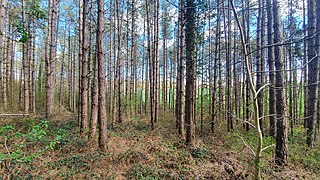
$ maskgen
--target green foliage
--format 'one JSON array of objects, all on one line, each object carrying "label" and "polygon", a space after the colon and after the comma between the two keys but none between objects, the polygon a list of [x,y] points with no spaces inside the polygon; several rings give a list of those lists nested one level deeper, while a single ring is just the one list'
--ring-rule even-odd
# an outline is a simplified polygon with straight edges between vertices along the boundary
[{"label": "green foliage", "polygon": [[320,173],[320,144],[316,143],[314,147],[310,148],[306,147],[306,131],[304,127],[302,126],[296,126],[293,132],[293,135],[289,137],[289,148],[288,146],[290,158],[293,160],[291,161],[295,162],[302,163],[306,168],[311,169],[316,172]]},{"label": "green foliage", "polygon": [[[43,151],[49,149],[54,150],[54,146],[59,143],[60,143],[63,137],[66,136],[66,131],[59,129],[55,136],[54,140],[52,142],[48,136],[49,128],[49,124],[48,126],[49,121],[45,120],[41,120],[40,122],[36,123],[36,119],[27,119],[27,125],[28,127],[26,132],[21,131],[17,131],[15,127],[11,125],[5,126],[0,127],[0,135],[4,137],[4,145],[7,151],[5,152],[0,152],[0,162],[6,161],[13,162],[18,162],[29,163],[33,161],[36,157],[41,156]],[[28,151],[27,146],[30,146],[30,143],[36,144],[45,138],[49,139],[49,146],[46,146],[46,148],[35,148],[31,150],[33,151]]]},{"label": "green foliage", "polygon": [[161,174],[161,171],[155,169],[149,166],[146,166],[142,164],[140,164],[133,167],[133,168],[129,170],[128,174],[128,178],[130,179],[134,179],[143,180],[141,179],[150,180],[154,180],[161,179],[159,175],[160,172]]},{"label": "green foliage", "polygon": [[[242,145],[243,145],[243,142],[241,138],[242,137],[245,142],[252,148],[255,150],[256,145],[257,143],[257,139],[256,132],[252,131],[251,131],[240,134],[239,132],[233,132],[232,135],[237,138],[235,139],[237,144]],[[266,135],[263,138],[263,148],[275,144],[275,140],[271,137]],[[263,153],[267,153],[267,154],[271,155],[273,151],[273,148],[269,148],[265,150],[264,149]],[[238,149],[239,149],[239,147],[235,147]]]},{"label": "green foliage", "polygon": [[48,163],[48,167],[50,168],[54,168],[59,170],[64,166],[66,166],[68,169],[77,170],[78,174],[82,168],[83,169],[90,167],[90,165],[85,161],[83,156],[79,155],[74,155],[76,156],[70,156],[63,158],[60,159],[55,161],[49,162]]},{"label": "green foliage", "polygon": [[149,124],[144,122],[141,122],[137,124],[136,123],[135,128],[139,131],[146,131],[150,129],[150,125]]},{"label": "green foliage", "polygon": [[17,33],[18,32],[20,39],[19,37],[19,42],[24,43],[26,43],[31,37],[32,39],[32,36],[28,31],[23,25],[22,23],[14,23],[13,25],[16,29]]},{"label": "green foliage", "polygon": [[56,145],[61,143],[63,139],[66,135],[66,130],[62,129],[59,129],[56,135],[54,140],[50,142],[49,147],[51,150],[54,150],[54,148]]},{"label": "green foliage", "polygon": [[207,148],[194,148],[193,150],[192,148],[191,155],[195,158],[202,159],[206,157],[208,152],[206,149]]},{"label": "green foliage", "polygon": [[12,131],[16,128],[14,126],[10,125],[6,126],[4,126],[0,128],[0,135],[4,135],[9,134],[9,131]]},{"label": "green foliage", "polygon": [[33,7],[31,8],[30,15],[31,15],[37,19],[37,20],[41,20],[46,19],[46,12],[40,8],[40,7],[39,3],[34,3]]},{"label": "green foliage", "polygon": [[289,137],[289,142],[293,144],[299,144],[305,146],[306,135],[305,131],[306,131],[304,127],[302,126],[299,126],[295,127],[292,135],[290,136]]},{"label": "green foliage", "polygon": [[42,139],[43,137],[47,135],[48,127],[48,121],[46,120],[42,120],[39,124],[32,126],[31,127],[31,131],[26,134],[25,137],[26,137],[32,141],[38,141]]}]

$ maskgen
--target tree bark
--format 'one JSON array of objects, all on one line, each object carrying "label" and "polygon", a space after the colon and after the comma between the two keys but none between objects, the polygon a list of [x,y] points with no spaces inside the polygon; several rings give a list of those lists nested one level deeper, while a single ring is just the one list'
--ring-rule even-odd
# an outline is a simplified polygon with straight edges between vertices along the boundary
[{"label": "tree bark", "polygon": [[267,30],[268,46],[269,44],[267,58],[268,60],[269,76],[270,89],[269,90],[269,115],[270,113],[269,122],[269,134],[271,137],[275,137],[276,133],[276,109],[275,90],[274,86],[275,87],[274,58],[274,47],[270,46],[273,42],[273,32],[272,28],[273,22],[273,17],[272,6],[271,1],[267,0],[266,2],[267,16]]},{"label": "tree bark", "polygon": [[66,34],[64,34],[63,41],[62,60],[61,58],[60,73],[59,90],[59,100],[58,100],[60,108],[62,105],[63,107],[63,102],[62,104],[63,98],[63,94],[64,78],[64,71],[65,57],[66,41]]},{"label": "tree bark", "polygon": [[85,131],[88,127],[88,76],[88,42],[87,37],[88,29],[87,25],[88,11],[88,0],[83,0],[83,11],[81,17],[82,15],[82,42],[81,46],[82,50],[81,67],[81,98],[80,103],[81,113],[81,117],[80,134],[84,133]]},{"label": "tree bark", "polygon": [[[22,42],[23,55],[22,59],[23,65],[23,80],[24,98],[24,111],[25,113],[29,113],[30,104],[29,103],[29,73],[30,73],[29,69],[30,63],[28,55],[28,45],[29,39],[28,39],[24,42]],[[27,8],[26,1],[24,0],[22,0],[22,8],[23,12],[22,13],[23,27],[25,31],[29,31],[27,29],[27,19],[26,14]]]},{"label": "tree bark", "polygon": [[99,103],[98,98],[99,92],[98,75],[98,61],[96,57],[94,59],[94,67],[93,71],[94,75],[93,78],[93,82],[91,94],[92,101],[91,102],[91,111],[90,122],[89,139],[93,139],[95,137],[96,133],[97,122],[98,114],[98,105]]},{"label": "tree bark", "polygon": [[184,25],[183,21],[184,11],[184,5],[185,1],[183,0],[179,0],[178,31],[178,37],[177,42],[178,40],[177,57],[177,75],[176,96],[176,125],[178,130],[178,134],[182,136],[182,138],[185,134],[185,124],[184,103],[184,63],[183,58],[184,50],[183,52],[184,42]]},{"label": "tree bark", "polygon": [[[1,0],[0,3],[0,90],[2,90],[2,77],[3,79],[2,74],[2,69],[1,65],[2,67],[3,53],[3,46],[4,48],[3,43],[4,37],[5,31],[4,33],[5,21],[6,18],[5,17],[6,0]],[[0,104],[2,101],[2,93],[0,93]]]},{"label": "tree bark", "polygon": [[132,7],[131,14],[131,61],[130,66],[131,64],[130,70],[131,68],[130,83],[130,102],[129,100],[130,108],[130,115],[133,115],[134,113],[134,108],[136,105],[135,86],[136,81],[135,83],[136,76],[135,78],[136,72],[136,44],[135,46],[136,40],[136,33],[135,29],[136,27],[135,23],[136,15],[135,0],[132,0],[131,9]]},{"label": "tree bark", "polygon": [[105,104],[105,69],[104,48],[104,37],[103,33],[104,27],[104,1],[102,0],[98,0],[98,17],[96,38],[97,42],[97,53],[98,67],[99,65],[98,72],[98,81],[99,87],[98,94],[98,112],[99,134],[99,140],[98,138],[99,147],[102,151],[106,151],[107,141],[107,120]]},{"label": "tree bark", "polygon": [[[285,86],[284,81],[284,77],[283,72],[284,68],[283,59],[283,51],[282,46],[275,46],[274,55],[275,59],[276,77],[276,114],[276,124],[277,128],[276,139],[276,145],[275,160],[276,164],[281,166],[287,163],[287,145],[288,141],[287,132],[287,128],[286,103],[286,99],[285,95],[286,95],[284,87]],[[279,6],[278,0],[273,0],[273,11],[274,17],[273,21],[274,23],[274,44],[281,43],[282,39],[281,28],[281,22]]]},{"label": "tree bark", "polygon": [[58,4],[56,0],[50,0],[49,5],[49,18],[48,33],[49,53],[49,58],[47,59],[46,66],[46,76],[47,80],[46,87],[46,118],[50,117],[53,113],[54,109],[54,84],[55,78],[56,58],[56,32],[57,26],[56,28],[57,8]]},{"label": "tree bark", "polygon": [[194,145],[195,137],[195,122],[193,117],[194,113],[193,104],[194,106],[194,96],[195,72],[195,19],[195,11],[196,5],[193,0],[187,0],[186,3],[186,12],[185,16],[186,22],[186,91],[185,110],[186,132],[186,144],[192,146]]},{"label": "tree bark", "polygon": [[[307,5],[308,3],[308,35],[310,39],[308,41],[308,63],[309,61],[308,68],[308,106],[306,120],[307,118],[307,145],[312,148],[313,144],[313,137],[315,129],[315,124],[317,121],[317,108],[318,90],[317,92],[318,84],[318,69],[319,63],[318,65],[319,60],[318,53],[320,52],[319,45],[320,37],[319,33],[316,34],[316,38],[312,38],[320,29],[319,24],[320,26],[320,12],[318,12],[320,9],[320,4],[319,0],[316,1],[312,0],[308,0]],[[317,13],[315,18],[315,12]],[[318,19],[315,21],[316,17]]]},{"label": "tree bark", "polygon": [[221,24],[220,17],[221,17],[219,5],[220,4],[220,0],[216,0],[217,10],[216,30],[215,37],[215,51],[214,65],[213,70],[214,68],[213,83],[213,90],[211,106],[211,129],[212,133],[214,133],[215,129],[216,120],[217,112],[216,104],[217,100],[217,90],[218,72],[218,65],[220,57],[220,36]]}]

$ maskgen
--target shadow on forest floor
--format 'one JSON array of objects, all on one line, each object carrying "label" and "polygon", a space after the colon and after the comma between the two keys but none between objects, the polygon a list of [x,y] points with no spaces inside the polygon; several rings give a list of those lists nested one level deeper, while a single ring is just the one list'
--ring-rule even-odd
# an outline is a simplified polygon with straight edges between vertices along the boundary
[{"label": "shadow on forest floor", "polygon": [[[195,147],[190,148],[185,146],[184,141],[175,131],[174,116],[170,113],[160,115],[158,126],[155,130],[151,130],[148,117],[137,116],[128,120],[119,126],[108,128],[108,151],[104,154],[97,150],[97,141],[91,142],[85,137],[78,136],[78,124],[74,117],[70,114],[61,118],[56,117],[49,121],[41,120],[41,118],[8,119],[0,121],[0,179],[122,179],[253,179],[253,158],[249,150],[243,145],[240,135],[250,145],[254,146],[255,139],[253,133],[240,133],[236,131],[227,134],[223,129],[219,128],[214,135],[208,133],[197,139]],[[296,148],[290,150],[290,163],[283,170],[276,167],[272,164],[273,150],[266,151],[263,155],[262,175],[266,179],[320,179],[319,172],[320,156],[319,149],[308,154],[297,143],[293,143],[289,148]],[[267,137],[263,140],[265,145],[274,143],[272,139]],[[210,132],[206,128],[204,132]]]}]

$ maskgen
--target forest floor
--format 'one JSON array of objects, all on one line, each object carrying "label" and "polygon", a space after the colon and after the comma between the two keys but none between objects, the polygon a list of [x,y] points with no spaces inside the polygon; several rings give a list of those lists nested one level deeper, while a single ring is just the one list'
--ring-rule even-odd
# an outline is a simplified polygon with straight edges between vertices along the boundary
[{"label": "forest floor", "polygon": [[[0,179],[253,179],[253,157],[249,149],[244,145],[243,140],[250,146],[254,146],[255,139],[254,133],[227,132],[220,127],[216,129],[215,135],[203,133],[202,138],[197,139],[195,147],[191,148],[185,146],[182,138],[177,135],[173,115],[169,113],[160,116],[158,127],[154,131],[150,127],[148,118],[137,116],[116,127],[108,129],[108,149],[106,153],[98,152],[96,142],[90,142],[85,138],[78,136],[77,120],[66,112],[61,112],[49,121],[42,121],[40,117],[20,118],[1,118],[0,123]],[[298,138],[303,138],[303,133],[297,132],[289,145],[289,164],[282,169],[273,165],[273,152],[272,147],[263,153],[261,170],[264,179],[320,179],[320,146],[310,149],[305,148],[304,141]],[[265,146],[274,143],[272,138],[265,137],[264,142]],[[209,128],[204,130],[209,133]]]}]

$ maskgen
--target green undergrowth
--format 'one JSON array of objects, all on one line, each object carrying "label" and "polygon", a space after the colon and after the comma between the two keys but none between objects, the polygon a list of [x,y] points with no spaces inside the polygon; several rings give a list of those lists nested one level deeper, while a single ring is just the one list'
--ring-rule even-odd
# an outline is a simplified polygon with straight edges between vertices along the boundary
[{"label": "green undergrowth", "polygon": [[[295,171],[301,171],[301,169],[304,169],[311,172],[311,173],[320,174],[320,145],[317,141],[314,146],[315,147],[310,148],[306,146],[306,130],[302,127],[296,127],[293,134],[289,136],[288,147],[288,159],[289,161],[288,168]],[[223,137],[224,143],[224,147],[232,150],[240,155],[241,162],[244,163],[244,166],[252,167],[253,166],[252,162],[254,157],[251,151],[255,151],[257,142],[256,132],[252,131],[245,132],[247,131],[235,131],[224,134],[226,135]],[[263,148],[267,148],[262,152],[262,164],[261,166],[264,177],[273,174],[272,172],[281,172],[283,169],[278,167],[274,164],[275,146],[276,143],[274,138],[265,134],[263,137]],[[291,177],[290,174],[283,176],[287,178]],[[316,177],[320,178],[319,176]]]},{"label": "green undergrowth", "polygon": [[[1,167],[0,172],[2,172],[9,175],[9,177],[1,177],[4,178],[9,178],[11,174],[13,177],[18,176],[23,174],[34,168],[32,165],[38,161],[40,157],[47,153],[49,151],[54,151],[57,149],[61,148],[65,145],[68,140],[65,129],[58,128],[51,129],[49,126],[49,120],[32,118],[30,119],[23,119],[20,124],[12,123],[16,125],[2,125],[0,129],[1,144],[0,159]],[[26,177],[30,176],[27,173]]]},{"label": "green undergrowth", "polygon": [[[106,179],[210,179],[232,179],[251,178],[253,157],[244,142],[254,150],[257,139],[254,132],[235,131],[227,133],[222,129],[217,130],[215,135],[207,133],[201,138],[197,138],[194,147],[187,147],[183,138],[175,132],[173,115],[169,114],[160,114],[160,118],[156,129],[150,129],[149,117],[137,116],[113,127],[108,123],[108,150],[104,152],[99,152],[96,139],[89,141],[86,136],[80,137],[77,120],[73,119],[49,120],[30,118],[2,122],[0,130],[1,139],[0,152],[0,179]],[[319,172],[320,160],[319,145],[309,150],[300,140],[304,135],[302,129],[296,132],[289,142],[290,163],[300,165],[313,172]],[[267,179],[274,177],[275,168],[272,164],[274,152],[274,146],[263,151],[262,164],[263,177]],[[269,146],[275,143],[273,138],[265,136],[263,140],[264,147]]]},{"label": "green undergrowth", "polygon": [[295,129],[293,134],[289,139],[289,155],[290,155],[289,159],[291,159],[292,163],[296,164],[300,164],[304,166],[304,168],[309,169],[319,174],[320,174],[320,144],[319,142],[315,142],[314,147],[311,148],[306,146],[306,133],[305,129],[301,126],[296,128]]}]

